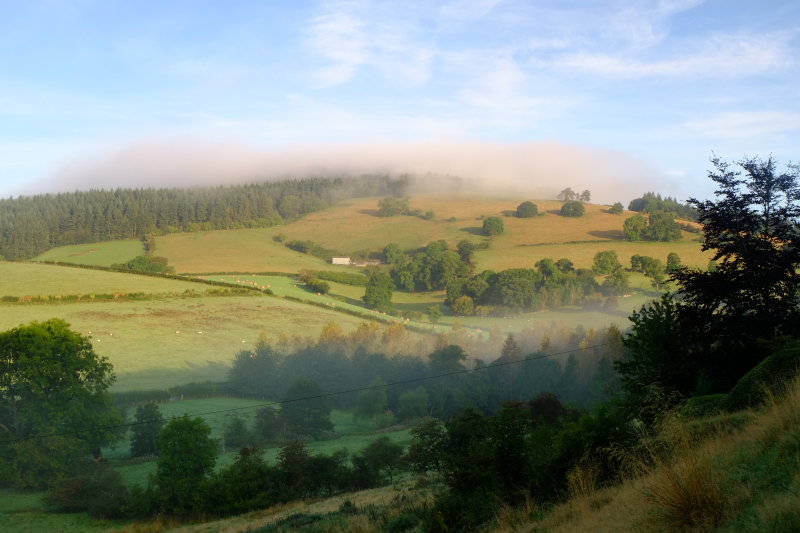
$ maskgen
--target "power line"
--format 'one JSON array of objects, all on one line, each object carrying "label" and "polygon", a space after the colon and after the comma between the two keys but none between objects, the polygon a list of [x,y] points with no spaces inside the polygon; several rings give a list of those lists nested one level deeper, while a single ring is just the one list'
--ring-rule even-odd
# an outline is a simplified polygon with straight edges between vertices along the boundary
[{"label": "power line", "polygon": [[[523,359],[490,364],[485,366],[469,369],[464,369],[427,376],[406,379],[383,384],[360,387],[344,390],[290,399],[269,401],[251,405],[190,414],[186,413],[181,416],[202,417],[264,407],[283,405],[295,402],[332,397],[372,390],[413,383],[417,383],[483,371],[565,355],[606,346],[611,344],[607,342],[584,347],[548,354],[541,354]],[[119,429],[152,423],[159,420],[146,420],[120,424],[88,428],[76,430],[28,436],[11,439],[0,440],[1,444],[20,442],[29,440],[69,436],[98,431]]]}]

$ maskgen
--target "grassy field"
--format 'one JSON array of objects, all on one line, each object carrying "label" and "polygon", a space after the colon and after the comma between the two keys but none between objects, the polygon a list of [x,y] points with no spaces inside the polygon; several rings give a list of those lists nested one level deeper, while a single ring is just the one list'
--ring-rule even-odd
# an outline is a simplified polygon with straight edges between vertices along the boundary
[{"label": "grassy field", "polygon": [[33,263],[0,262],[0,296],[44,296],[131,293],[140,292],[150,294],[180,293],[187,291],[203,292],[210,287],[197,283],[131,274]]},{"label": "grassy field", "polygon": [[[287,240],[310,240],[344,255],[363,250],[379,252],[391,241],[410,251],[443,238],[453,247],[464,238],[477,243],[488,241],[481,231],[483,216],[503,216],[505,232],[491,239],[489,248],[476,254],[477,268],[498,270],[515,267],[530,267],[541,258],[569,258],[579,267],[590,267],[596,251],[615,249],[626,264],[632,254],[650,255],[665,260],[668,253],[674,251],[680,255],[684,263],[693,266],[705,266],[710,256],[701,252],[697,234],[684,232],[684,240],[676,243],[632,243],[623,240],[622,228],[625,219],[634,214],[611,215],[605,206],[587,205],[585,216],[578,218],[561,217],[558,213],[561,203],[549,200],[535,200],[542,214],[525,220],[503,214],[514,211],[520,199],[473,197],[420,196],[411,198],[411,208],[434,212],[436,216],[431,221],[409,216],[377,217],[377,198],[350,199],[323,211],[312,213],[296,221],[275,228],[220,231],[169,235],[158,238],[158,249],[179,272],[193,273],[212,272],[278,272],[297,273],[301,268],[320,269],[326,262],[312,256],[292,251],[272,238],[282,233]],[[329,266],[323,268],[347,269]]]},{"label": "grassy field", "polygon": [[135,239],[131,240],[114,241],[65,246],[54,248],[45,252],[33,260],[40,261],[50,261],[70,263],[94,266],[110,266],[115,263],[123,263],[145,252],[142,241]]},{"label": "grassy field", "polygon": [[238,351],[251,348],[261,333],[275,340],[279,334],[317,337],[326,323],[337,322],[346,332],[356,328],[362,320],[348,315],[273,297],[255,295],[245,296],[181,298],[168,298],[145,301],[115,301],[48,304],[0,304],[0,331],[36,320],[41,321],[54,317],[67,320],[75,331],[92,337],[97,352],[109,357],[118,376],[114,391],[163,388],[188,382],[225,379],[228,366]]}]

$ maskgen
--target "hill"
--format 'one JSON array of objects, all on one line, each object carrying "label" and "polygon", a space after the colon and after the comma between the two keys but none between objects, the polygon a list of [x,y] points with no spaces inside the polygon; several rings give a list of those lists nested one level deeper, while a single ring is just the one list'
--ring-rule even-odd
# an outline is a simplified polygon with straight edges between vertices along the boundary
[{"label": "hill", "polygon": [[595,252],[609,249],[616,250],[624,263],[634,254],[647,255],[663,259],[674,250],[688,266],[706,266],[710,256],[701,252],[697,235],[683,231],[683,240],[671,243],[651,242],[628,242],[623,239],[622,226],[630,211],[620,215],[609,214],[606,206],[587,205],[585,216],[578,218],[561,217],[558,212],[562,202],[537,200],[542,215],[526,219],[503,215],[513,211],[521,199],[427,195],[411,197],[410,207],[421,212],[433,211],[435,215],[431,220],[413,216],[378,217],[377,212],[378,197],[349,199],[281,226],[258,229],[215,231],[166,235],[157,238],[158,254],[165,256],[178,272],[193,273],[234,271],[241,272],[280,272],[295,273],[302,268],[319,269],[328,263],[322,259],[290,250],[275,239],[312,241],[341,255],[379,254],[388,243],[395,242],[404,250],[415,250],[433,241],[444,240],[453,248],[461,239],[477,243],[490,242],[481,232],[482,218],[489,216],[503,216],[506,232],[491,239],[490,248],[476,252],[477,269],[530,268],[538,259],[568,257],[579,267],[591,267]]}]

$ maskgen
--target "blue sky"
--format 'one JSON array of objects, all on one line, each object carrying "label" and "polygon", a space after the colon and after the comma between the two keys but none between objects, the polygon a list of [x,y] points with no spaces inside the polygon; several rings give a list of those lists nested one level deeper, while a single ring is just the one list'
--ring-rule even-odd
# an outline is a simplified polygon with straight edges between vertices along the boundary
[{"label": "blue sky", "polygon": [[0,0],[0,196],[81,188],[206,183],[295,174],[317,169],[355,172],[380,169],[467,174],[493,182],[512,181],[591,188],[599,200],[612,201],[623,193],[613,187],[635,187],[626,200],[654,187],[681,198],[711,194],[706,172],[711,151],[726,159],[772,154],[781,161],[797,160],[800,135],[800,1],[677,0],[469,0],[461,2],[403,1],[228,1]]}]

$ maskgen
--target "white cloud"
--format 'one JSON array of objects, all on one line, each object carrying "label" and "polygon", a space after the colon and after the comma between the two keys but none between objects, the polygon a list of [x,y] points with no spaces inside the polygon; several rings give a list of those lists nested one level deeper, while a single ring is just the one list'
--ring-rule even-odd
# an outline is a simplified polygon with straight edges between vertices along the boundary
[{"label": "white cloud", "polygon": [[589,53],[580,53],[564,56],[554,65],[559,68],[612,76],[633,78],[659,76],[719,76],[730,77],[751,76],[756,73],[787,67],[794,62],[787,34],[771,34],[759,36],[742,34],[734,35],[719,34],[685,48],[673,58],[663,59],[655,59],[639,58],[635,55],[617,55]]},{"label": "white cloud", "polygon": [[762,111],[760,112],[727,112],[718,114],[714,116],[686,123],[686,127],[698,135],[709,138],[724,139],[756,139],[760,137],[778,135],[786,133],[800,131],[800,113],[792,113],[776,111]]}]

